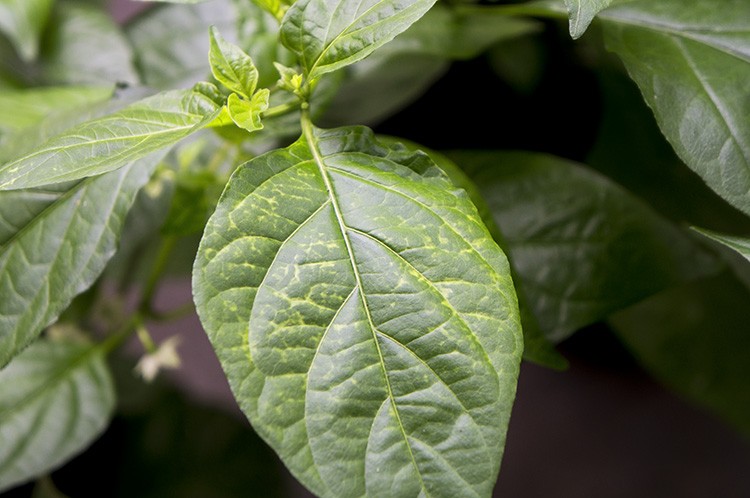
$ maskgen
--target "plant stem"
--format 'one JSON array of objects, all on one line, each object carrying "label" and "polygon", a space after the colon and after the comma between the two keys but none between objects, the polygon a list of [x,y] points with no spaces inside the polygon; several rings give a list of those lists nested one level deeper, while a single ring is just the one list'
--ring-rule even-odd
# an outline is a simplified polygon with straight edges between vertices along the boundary
[{"label": "plant stem", "polygon": [[290,113],[295,111],[300,108],[300,102],[290,102],[288,103],[282,104],[272,107],[268,109],[262,113],[262,118],[264,119],[282,116]]},{"label": "plant stem", "polygon": [[171,235],[165,237],[162,241],[151,271],[139,302],[138,309],[139,312],[149,309],[159,282],[168,262],[177,240],[175,236]]}]

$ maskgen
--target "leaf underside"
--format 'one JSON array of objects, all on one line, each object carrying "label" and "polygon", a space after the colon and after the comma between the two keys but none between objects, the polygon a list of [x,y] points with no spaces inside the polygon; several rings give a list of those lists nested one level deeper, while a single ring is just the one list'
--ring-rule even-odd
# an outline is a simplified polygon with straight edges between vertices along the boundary
[{"label": "leaf underside", "polygon": [[54,321],[75,296],[87,289],[96,279],[114,253],[125,216],[137,192],[147,181],[162,154],[156,154],[135,162],[114,172],[84,180],[76,184],[49,188],[0,192],[0,293],[3,297],[0,301],[0,368],[38,336],[42,329]]},{"label": "leaf underside", "polygon": [[522,350],[517,305],[505,257],[491,239],[471,202],[444,177],[423,177],[408,167],[427,158],[395,152],[374,142],[366,128],[348,128],[326,131],[310,127],[296,144],[251,160],[233,175],[215,213],[207,225],[194,270],[194,294],[199,314],[226,372],[239,403],[255,427],[305,485],[320,496],[490,496],[499,466]]},{"label": "leaf underside", "polygon": [[679,0],[664,0],[659,2],[637,2],[610,9],[601,14],[607,46],[621,58],[655,115],[659,126],[681,159],[702,178],[716,192],[731,204],[750,215],[750,101],[747,83],[750,79],[750,4],[744,0],[695,0],[687,4]]},{"label": "leaf underside", "polygon": [[90,345],[42,340],[33,345],[0,372],[0,476],[0,491],[50,471],[69,459],[93,441],[108,423],[115,404],[114,386],[101,349]]}]

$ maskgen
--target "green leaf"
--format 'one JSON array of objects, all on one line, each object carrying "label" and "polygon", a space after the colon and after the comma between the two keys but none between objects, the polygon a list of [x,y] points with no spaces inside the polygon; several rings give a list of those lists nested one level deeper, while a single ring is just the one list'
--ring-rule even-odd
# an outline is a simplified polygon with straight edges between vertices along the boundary
[{"label": "green leaf", "polygon": [[705,229],[693,227],[694,230],[711,239],[722,244],[727,247],[733,250],[750,262],[750,239],[743,237],[732,236]]},{"label": "green leaf", "polygon": [[260,435],[277,451],[293,474],[319,496],[390,496],[396,489],[401,496],[490,496],[500,463],[522,349],[518,312],[507,261],[488,233],[470,200],[443,176],[421,176],[409,166],[430,160],[422,154],[405,154],[379,145],[365,128],[315,129],[304,120],[304,136],[289,148],[270,152],[247,163],[233,175],[205,232],[196,261],[193,285],[197,309],[241,406]]},{"label": "green leaf", "polygon": [[19,189],[70,181],[115,170],[150,153],[171,145],[208,124],[218,113],[217,105],[204,96],[190,91],[176,90],[155,95],[130,105],[115,113],[80,124],[52,138],[36,149],[0,167],[0,189]]},{"label": "green leaf", "polygon": [[284,45],[297,55],[309,81],[313,83],[323,74],[333,71],[362,59],[406,29],[430,9],[436,0],[298,0],[288,10],[281,25],[281,40]]},{"label": "green leaf", "polygon": [[603,10],[614,4],[623,3],[634,0],[565,0],[565,4],[568,11],[569,19],[569,31],[572,38],[577,39],[582,36],[596,15]]},{"label": "green leaf", "polygon": [[687,3],[680,0],[662,0],[658,2],[638,2],[610,9],[600,15],[604,23],[607,46],[620,57],[654,113],[661,129],[682,160],[702,178],[715,191],[731,204],[746,213],[750,213],[750,102],[746,83],[750,80],[750,3],[744,0],[696,0]]},{"label": "green leaf", "polygon": [[210,39],[209,60],[212,73],[217,80],[230,90],[248,98],[254,94],[258,79],[258,72],[251,58],[239,47],[225,40],[214,26],[210,28]]},{"label": "green leaf", "polygon": [[16,90],[8,90],[0,93],[0,132],[13,132],[37,124],[50,114],[73,110],[82,106],[87,107],[91,104],[107,100],[113,93],[113,87],[89,86],[78,87],[73,86],[49,87]]},{"label": "green leaf", "polygon": [[599,175],[572,162],[546,155],[517,152],[457,152],[450,155],[470,176],[479,187],[492,212],[509,247],[509,256],[520,286],[543,332],[553,343],[562,340],[581,327],[601,319],[660,290],[718,270],[716,259],[637,199]]},{"label": "green leaf", "polygon": [[618,335],[641,363],[654,377],[683,396],[711,410],[750,437],[750,390],[747,383],[750,376],[750,336],[747,331],[750,320],[750,291],[728,271],[714,277],[700,280],[658,295],[612,317],[610,321]]},{"label": "green leaf", "polygon": [[0,484],[0,492],[54,469],[91,444],[107,425],[114,407],[115,395],[110,373],[106,365],[102,348],[87,344],[41,340],[30,347],[0,372]]},{"label": "green leaf", "polygon": [[134,85],[140,81],[133,64],[133,54],[129,44],[121,29],[102,8],[82,2],[68,1],[59,1],[54,10],[54,15],[50,22],[50,27],[45,34],[44,48],[40,58],[41,76],[46,82],[56,84],[95,85],[119,82]]},{"label": "green leaf", "polygon": [[53,0],[1,0],[0,5],[0,32],[6,34],[23,60],[30,61],[36,58],[39,50],[40,39],[50,14],[53,4]]},{"label": "green leaf", "polygon": [[[445,155],[417,144],[397,138],[379,136],[379,141],[393,150],[406,149],[413,153],[420,150],[426,153],[443,174],[447,176],[455,186],[464,190],[476,208],[479,215],[489,232],[500,247],[506,252],[510,249],[496,222],[490,207],[483,197],[479,188],[450,158]],[[516,293],[518,298],[524,339],[524,346],[523,355],[524,359],[551,368],[562,370],[567,368],[567,360],[555,350],[553,345],[547,340],[529,306],[524,291],[519,285],[520,280],[512,273]],[[425,175],[428,171],[416,171]],[[513,265],[511,260],[511,272],[513,272]]]},{"label": "green leaf", "polygon": [[0,192],[0,294],[3,298],[0,302],[0,366],[4,365],[37,337],[43,328],[52,323],[77,295],[86,290],[96,279],[114,253],[125,216],[138,190],[146,183],[156,163],[161,158],[161,154],[141,159],[114,172],[84,180],[72,186],[56,186],[52,188]]},{"label": "green leaf", "polygon": [[267,109],[269,104],[269,97],[270,93],[268,89],[261,89],[255,93],[249,101],[241,98],[235,93],[231,94],[227,101],[227,107],[230,117],[237,126],[250,132],[254,132],[263,128],[261,120],[261,113]]}]

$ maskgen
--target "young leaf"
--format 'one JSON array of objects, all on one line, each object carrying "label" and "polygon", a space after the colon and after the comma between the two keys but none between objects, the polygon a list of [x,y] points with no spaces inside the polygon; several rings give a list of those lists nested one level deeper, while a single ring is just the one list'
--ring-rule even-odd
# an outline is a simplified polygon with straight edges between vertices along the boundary
[{"label": "young leaf", "polygon": [[128,106],[115,113],[80,124],[63,133],[52,138],[36,149],[18,158],[0,166],[0,189],[20,189],[70,181],[115,170],[150,153],[171,145],[206,125],[218,114],[218,106],[207,98],[194,92],[176,90],[155,95]]},{"label": "young leaf", "polygon": [[68,187],[0,192],[0,294],[3,298],[0,302],[0,368],[37,337],[41,330],[55,320],[75,296],[87,289],[97,278],[115,251],[124,218],[137,192],[147,181],[155,165],[162,156],[158,153],[135,162],[111,173],[87,179]]},{"label": "young leaf", "polygon": [[40,39],[50,14],[53,4],[53,0],[3,0],[0,4],[0,31],[6,34],[23,60],[30,61],[36,58],[39,50]]},{"label": "young leaf", "polygon": [[268,108],[269,100],[269,93],[268,89],[261,89],[253,95],[250,101],[242,99],[236,94],[231,94],[228,99],[227,103],[227,107],[230,117],[237,126],[251,132],[259,130],[263,128],[261,120],[261,113]]},{"label": "young leaf", "polygon": [[686,3],[680,0],[661,0],[657,2],[638,2],[610,9],[600,15],[604,23],[607,46],[620,57],[654,113],[661,129],[682,160],[705,180],[707,184],[728,202],[746,213],[750,213],[750,131],[750,101],[746,84],[750,79],[750,2],[743,0],[697,0]]},{"label": "young leaf", "polygon": [[442,176],[422,177],[408,166],[415,161],[428,161],[424,155],[405,155],[377,144],[365,128],[315,129],[306,120],[303,137],[289,148],[270,152],[247,163],[233,175],[204,234],[194,269],[193,289],[199,314],[226,372],[239,403],[255,427],[303,483],[320,496],[387,496],[397,489],[400,495],[441,497],[490,496],[500,462],[522,349],[517,305],[506,258],[490,237],[468,197]]},{"label": "young leaf", "polygon": [[465,152],[450,154],[470,175],[479,187],[491,209],[509,248],[509,256],[521,288],[543,332],[554,342],[562,340],[578,329],[668,287],[718,270],[717,261],[673,226],[631,195],[602,177],[574,163],[550,156],[529,153],[499,152]]},{"label": "young leaf", "polygon": [[309,81],[314,83],[322,75],[358,61],[365,57],[406,29],[430,9],[436,0],[298,0],[288,10],[282,23],[280,36],[283,44],[298,56]]},{"label": "young leaf", "polygon": [[230,90],[248,98],[254,94],[258,79],[258,72],[251,58],[239,47],[225,40],[214,26],[210,28],[210,39],[209,60],[212,72],[215,78]]},{"label": "young leaf", "polygon": [[42,78],[47,82],[57,84],[94,85],[109,84],[117,82],[135,85],[140,80],[133,64],[133,54],[130,46],[121,29],[101,7],[80,2],[80,1],[58,1],[45,36],[45,46],[40,58],[40,69]]},{"label": "young leaf", "polygon": [[105,429],[114,408],[115,396],[112,379],[104,358],[102,347],[74,342],[39,340],[0,372],[0,484],[0,492],[54,469],[88,446]]}]

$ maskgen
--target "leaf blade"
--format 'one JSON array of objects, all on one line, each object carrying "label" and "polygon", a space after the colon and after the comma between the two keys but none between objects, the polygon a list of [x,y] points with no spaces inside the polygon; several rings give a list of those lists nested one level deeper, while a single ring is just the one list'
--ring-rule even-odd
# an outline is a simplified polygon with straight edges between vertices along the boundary
[{"label": "leaf blade", "polygon": [[750,103],[746,97],[745,84],[750,76],[750,6],[743,1],[723,0],[719,3],[700,0],[685,8],[683,3],[672,1],[654,3],[640,2],[611,9],[601,15],[604,22],[606,46],[620,57],[655,115],[659,126],[681,159],[716,192],[731,204],[746,213],[750,213],[750,139],[750,129],[746,117],[750,112]]},{"label": "leaf blade", "polygon": [[314,82],[323,74],[333,71],[362,59],[406,29],[430,9],[436,0],[369,0],[362,2],[347,0],[303,0],[294,3],[287,12],[281,26],[281,42],[299,57],[309,79]]},{"label": "leaf blade", "polygon": [[0,193],[1,240],[0,245],[0,292],[4,297],[0,305],[0,365],[4,365],[37,337],[41,330],[55,320],[77,294],[82,292],[95,281],[114,252],[124,218],[137,192],[147,181],[155,165],[161,158],[160,154],[133,163],[115,172],[85,180],[69,188],[4,192]]},{"label": "leaf blade", "polygon": [[88,446],[104,429],[114,409],[115,397],[113,382],[105,362],[104,353],[100,347],[84,344],[44,340],[36,343],[0,372],[0,438],[3,442],[0,452],[0,489],[6,489],[55,468]]},{"label": "leaf blade", "polygon": [[0,167],[0,189],[17,189],[35,187],[74,180],[111,171],[153,152],[173,144],[209,123],[217,112],[216,105],[204,97],[189,91],[172,91],[158,94],[130,105],[115,113],[80,124],[57,136],[53,137],[36,149],[7,163]]},{"label": "leaf blade", "polygon": [[[488,235],[473,206],[442,177],[420,182],[414,171],[384,159],[389,150],[375,143],[360,129],[320,130],[308,128],[303,138],[288,149],[265,155],[239,170],[224,195],[202,242],[194,272],[195,299],[203,322],[229,376],[236,397],[258,431],[283,458],[292,472],[310,489],[323,496],[359,496],[397,485],[399,470],[406,475],[403,485],[441,497],[457,490],[445,476],[453,472],[469,483],[463,494],[489,496],[499,464],[521,347],[516,304],[504,257]],[[440,233],[465,249],[465,256],[480,269],[469,270],[469,262],[447,264],[448,246],[420,246],[418,237],[431,238],[420,229],[399,244],[396,239],[409,233],[404,226],[384,226],[384,219],[398,220],[394,213],[407,209],[424,223],[438,223]],[[398,458],[386,459],[388,434],[399,440]],[[282,186],[292,205],[268,195]],[[264,213],[262,223],[251,223],[241,212]],[[381,469],[380,478],[364,471],[368,465]],[[463,431],[465,446],[456,439],[458,426]],[[345,437],[348,444],[331,444],[339,437]],[[387,435],[375,429],[388,426]],[[428,254],[438,254],[430,265]],[[487,302],[477,298],[487,291]]]}]

